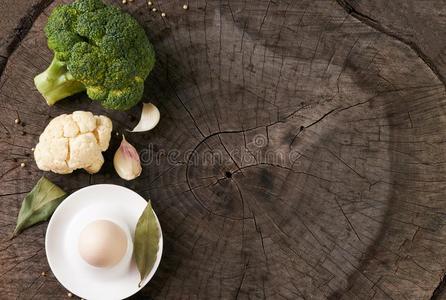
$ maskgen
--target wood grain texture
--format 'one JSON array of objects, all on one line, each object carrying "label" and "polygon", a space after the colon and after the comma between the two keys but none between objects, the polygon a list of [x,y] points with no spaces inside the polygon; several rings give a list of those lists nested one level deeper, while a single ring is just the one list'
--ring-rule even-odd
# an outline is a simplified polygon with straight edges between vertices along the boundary
[{"label": "wood grain texture", "polygon": [[26,34],[33,23],[34,20],[51,1],[49,0],[19,0],[17,1],[0,1],[0,11],[2,15],[0,19],[0,75],[5,66],[8,57],[18,45],[21,40]]},{"label": "wood grain texture", "polygon": [[[49,174],[49,178],[69,192],[94,183],[115,183],[130,187],[152,202],[162,225],[165,242],[163,259],[155,278],[134,299],[282,299],[427,299],[440,297],[446,262],[445,142],[446,138],[444,67],[441,62],[442,40],[434,35],[422,34],[435,24],[442,24],[442,13],[437,1],[404,1],[403,9],[386,1],[207,1],[190,1],[188,11],[177,0],[156,1],[157,12],[151,12],[142,0],[123,7],[143,24],[156,49],[158,63],[146,83],[145,99],[153,101],[161,109],[161,123],[151,132],[125,136],[139,150],[144,164],[143,176],[132,182],[121,181],[113,171],[112,158],[120,139],[114,135],[102,171],[92,176],[80,171],[66,176]],[[62,299],[67,293],[51,273],[46,261],[44,247],[45,225],[36,226],[12,241],[6,241],[13,229],[22,198],[42,175],[33,162],[31,150],[48,121],[59,114],[81,109],[110,116],[118,133],[136,124],[140,106],[125,112],[106,111],[80,93],[49,108],[33,86],[32,78],[47,67],[52,57],[42,30],[51,9],[61,1],[55,1],[38,18],[9,59],[0,81],[0,238],[0,291],[3,299]],[[24,121],[24,126],[13,124],[16,117]],[[423,18],[431,20],[428,26]]]}]

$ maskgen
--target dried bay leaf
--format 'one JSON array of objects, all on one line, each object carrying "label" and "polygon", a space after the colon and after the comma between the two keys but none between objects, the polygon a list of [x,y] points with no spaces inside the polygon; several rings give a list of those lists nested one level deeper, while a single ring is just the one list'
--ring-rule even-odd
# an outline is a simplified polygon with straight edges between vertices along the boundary
[{"label": "dried bay leaf", "polygon": [[156,217],[152,208],[150,200],[139,219],[135,230],[134,245],[134,255],[137,267],[141,277],[140,285],[148,275],[152,269],[156,261],[160,237],[160,229]]},{"label": "dried bay leaf", "polygon": [[37,223],[48,220],[49,218],[60,203],[64,200],[67,195],[63,190],[44,177],[41,177],[30,193],[24,198],[17,220],[17,224],[13,234],[15,237],[25,229]]}]

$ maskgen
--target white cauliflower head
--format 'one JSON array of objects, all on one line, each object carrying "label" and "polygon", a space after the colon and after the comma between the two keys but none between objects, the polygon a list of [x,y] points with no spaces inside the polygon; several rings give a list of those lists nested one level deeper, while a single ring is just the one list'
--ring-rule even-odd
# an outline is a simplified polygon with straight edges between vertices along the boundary
[{"label": "white cauliflower head", "polygon": [[63,114],[51,120],[39,138],[39,142],[35,148],[34,155],[36,163],[39,169],[46,171],[50,171],[61,174],[66,174],[70,173],[74,170],[83,168],[90,173],[97,173],[103,165],[104,160],[102,152],[107,150],[111,136],[112,126],[112,122],[108,117],[102,116],[94,116],[91,112],[81,111],[76,111],[69,115]]}]

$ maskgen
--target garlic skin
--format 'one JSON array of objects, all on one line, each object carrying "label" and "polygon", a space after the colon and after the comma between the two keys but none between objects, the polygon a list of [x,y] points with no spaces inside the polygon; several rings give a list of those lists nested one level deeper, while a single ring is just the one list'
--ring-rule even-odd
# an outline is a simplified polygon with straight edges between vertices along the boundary
[{"label": "garlic skin", "polygon": [[123,134],[123,138],[120,146],[115,153],[113,163],[114,163],[114,167],[119,176],[123,179],[128,180],[132,180],[141,175],[142,169],[139,155],[135,148],[129,143],[128,143]]}]

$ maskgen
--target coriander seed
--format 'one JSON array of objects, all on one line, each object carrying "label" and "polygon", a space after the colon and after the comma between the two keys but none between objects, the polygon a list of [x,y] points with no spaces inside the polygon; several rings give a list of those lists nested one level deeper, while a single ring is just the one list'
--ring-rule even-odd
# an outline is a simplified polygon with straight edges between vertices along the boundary
[{"label": "coriander seed", "polygon": [[186,4],[184,4],[183,7],[184,10],[187,10],[188,9],[188,5]]},{"label": "coriander seed", "polygon": [[148,6],[152,6],[154,4],[150,1],[147,2]]},{"label": "coriander seed", "polygon": [[19,124],[20,123],[20,119],[16,118],[18,119],[15,119],[14,123],[15,121],[15,124]]},{"label": "coriander seed", "polygon": [[166,15],[163,11],[161,14],[162,17],[165,17]]},{"label": "coriander seed", "polygon": [[152,8],[152,11],[155,12],[158,10],[156,8]]}]

